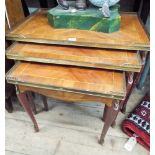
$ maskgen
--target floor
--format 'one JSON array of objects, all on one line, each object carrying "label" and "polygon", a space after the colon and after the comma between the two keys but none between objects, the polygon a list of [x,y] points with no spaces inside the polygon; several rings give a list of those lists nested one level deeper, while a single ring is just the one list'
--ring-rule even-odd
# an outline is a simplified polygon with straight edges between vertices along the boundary
[{"label": "floor", "polygon": [[[50,108],[49,112],[42,111],[42,103],[38,95],[35,100],[37,104],[37,108],[40,112],[36,116],[40,128],[40,132],[36,133],[34,132],[32,124],[29,118],[20,105],[19,107],[18,101],[14,101],[14,112],[11,114],[6,111],[6,155],[130,155],[131,152],[126,151],[123,147],[128,138],[121,130],[121,123],[132,109],[136,106],[139,100],[147,90],[144,87],[144,91],[140,91],[135,89],[133,94],[130,98],[126,114],[119,113],[117,120],[117,126],[114,128],[110,128],[107,134],[104,145],[99,145],[98,140],[103,126],[103,122],[101,120],[103,109],[104,108],[103,104],[97,103],[77,103],[71,104],[58,101],[50,99],[48,99],[49,108]],[[131,154],[133,155],[147,155],[150,153],[137,143]]]}]

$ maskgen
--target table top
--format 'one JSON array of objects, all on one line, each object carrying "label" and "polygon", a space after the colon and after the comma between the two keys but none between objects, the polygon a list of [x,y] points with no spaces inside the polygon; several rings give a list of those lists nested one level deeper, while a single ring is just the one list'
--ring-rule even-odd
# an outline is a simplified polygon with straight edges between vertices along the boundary
[{"label": "table top", "polygon": [[125,76],[123,72],[113,71],[104,70],[98,69],[83,68],[73,67],[69,66],[67,67],[56,65],[41,64],[37,63],[19,62],[21,63],[18,63],[7,73],[6,78],[8,82],[14,84],[18,85],[22,85],[40,88],[70,92],[71,92],[90,95],[94,96],[111,98],[116,99],[122,99],[125,97],[126,91],[126,87]]},{"label": "table top", "polygon": [[6,53],[7,57],[7,58],[17,60],[25,61],[29,61],[45,63],[59,64],[66,65],[70,65],[84,67],[89,67],[107,69],[119,70],[128,71],[139,72],[141,68],[142,65],[140,56],[138,52],[137,51],[117,50],[110,50],[92,48],[76,47],[63,46],[49,45],[38,44],[28,43],[14,43],[13,45],[9,47]]},{"label": "table top", "polygon": [[35,13],[28,18],[22,23],[10,31],[6,33],[6,36],[8,40],[12,40],[30,42],[49,44],[66,45],[82,46],[87,47],[95,47],[102,48],[119,49],[138,50],[142,50],[149,51],[150,47],[150,44],[149,39],[137,15],[133,13],[122,13],[121,16],[121,26],[119,31],[118,32],[110,33],[105,33],[86,30],[66,29],[56,29],[49,25],[47,17],[47,10],[39,10],[39,11]]}]

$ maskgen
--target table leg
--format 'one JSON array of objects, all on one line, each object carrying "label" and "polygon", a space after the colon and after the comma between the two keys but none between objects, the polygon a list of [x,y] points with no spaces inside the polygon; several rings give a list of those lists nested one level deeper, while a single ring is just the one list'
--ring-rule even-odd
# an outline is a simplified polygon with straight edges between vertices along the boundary
[{"label": "table leg", "polygon": [[144,69],[145,61],[146,61],[147,53],[146,51],[143,51],[141,55],[142,61],[142,67],[139,73],[137,73],[134,75],[131,74],[135,74],[130,72],[128,74],[128,80],[127,89],[127,93],[125,99],[121,101],[121,106],[122,104],[121,110],[124,114],[126,111],[126,106],[129,98],[134,88],[138,82]]},{"label": "table leg", "polygon": [[41,95],[44,106],[44,110],[47,111],[48,111],[48,107],[47,100],[46,96]]},{"label": "table leg", "polygon": [[31,92],[27,92],[27,96],[30,104],[32,107],[32,111],[33,109],[34,114],[37,114],[36,106],[32,96],[32,93]]},{"label": "table leg", "polygon": [[111,107],[105,106],[104,115],[104,125],[100,138],[99,143],[102,144],[104,143],[104,139],[107,132],[109,128],[109,127],[113,125],[118,114],[120,109],[120,101],[116,100],[115,101],[114,99],[113,104]]},{"label": "table leg", "polygon": [[[125,99],[121,101],[120,102],[121,107],[120,108],[122,113],[125,113],[126,112],[126,108],[127,102],[130,96],[132,91],[138,80],[140,76],[139,74],[141,73],[134,74],[136,73],[130,72],[126,73],[128,74],[127,77],[128,81],[127,79],[127,93]],[[105,121],[105,116],[106,118],[105,114],[106,116],[106,106],[104,111],[102,120]],[[115,123],[114,121],[112,124],[112,128],[115,124]],[[135,75],[135,79],[134,77]]]},{"label": "table leg", "polygon": [[12,113],[13,111],[13,106],[12,102],[11,97],[7,97],[9,98],[5,99],[5,107],[9,113]]},{"label": "table leg", "polygon": [[141,76],[137,86],[138,89],[142,89],[144,86],[144,84],[149,74],[150,68],[150,53],[148,53],[146,61],[144,68],[144,69]]},{"label": "table leg", "polygon": [[[103,112],[102,122],[103,121],[104,123],[107,113],[106,115],[108,108],[106,106]],[[115,119],[111,125],[112,129],[113,128],[116,126],[116,122]]]},{"label": "table leg", "polygon": [[34,116],[30,105],[29,103],[25,92],[19,93],[21,92],[17,92],[17,96],[21,104],[30,117],[34,125],[34,128],[37,133],[39,130],[39,128]]},{"label": "table leg", "polygon": [[121,110],[124,114],[126,110],[126,105],[131,93],[134,82],[134,73],[132,72],[128,72],[127,75],[128,73],[127,77],[128,81],[127,79],[127,90],[126,88],[127,92],[125,99],[121,101],[122,103],[122,105]]}]

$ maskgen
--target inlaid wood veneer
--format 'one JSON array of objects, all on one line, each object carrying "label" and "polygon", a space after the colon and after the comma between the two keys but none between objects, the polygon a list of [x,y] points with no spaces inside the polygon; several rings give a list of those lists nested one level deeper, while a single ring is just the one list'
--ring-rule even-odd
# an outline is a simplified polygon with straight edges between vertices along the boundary
[{"label": "inlaid wood veneer", "polygon": [[57,90],[66,92],[70,92],[89,95],[101,97],[104,97],[116,99],[123,99],[126,93],[126,85],[125,80],[124,73],[115,71],[111,71],[96,69],[91,69],[72,67],[66,66],[68,67],[54,65],[50,65],[33,63],[28,63],[20,62],[22,63],[17,63],[10,71],[6,76],[8,82],[11,83],[18,85],[22,85],[53,90]]},{"label": "inlaid wood veneer", "polygon": [[139,53],[140,52],[135,51],[121,50],[111,50],[91,48],[77,47],[67,46],[45,45],[41,44],[25,43],[15,43],[6,51],[7,58],[11,59],[16,60],[46,63],[58,64],[67,65],[79,66],[88,67],[99,68],[108,69],[119,70],[128,71],[139,72],[141,68],[142,65],[141,60]]},{"label": "inlaid wood veneer", "polygon": [[16,27],[6,34],[7,39],[12,40],[29,42],[42,43],[52,44],[67,45],[72,45],[90,47],[106,48],[115,49],[119,49],[138,50],[142,50],[149,51],[150,45],[149,39],[137,15],[138,14],[130,13],[122,13],[121,16],[121,26],[119,31],[117,32],[107,34],[107,33],[98,32],[86,30],[66,29],[56,29],[49,25],[47,17],[47,10],[39,10],[39,11],[35,13],[26,20],[21,24]]}]

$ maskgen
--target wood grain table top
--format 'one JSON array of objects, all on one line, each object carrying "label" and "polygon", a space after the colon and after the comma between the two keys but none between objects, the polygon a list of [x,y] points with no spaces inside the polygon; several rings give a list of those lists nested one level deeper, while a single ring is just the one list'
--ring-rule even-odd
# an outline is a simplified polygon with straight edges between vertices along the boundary
[{"label": "wood grain table top", "polygon": [[128,71],[139,72],[141,68],[142,65],[140,56],[138,52],[137,51],[117,50],[108,50],[102,49],[90,48],[67,46],[45,45],[41,44],[25,43],[15,43],[6,51],[7,58],[17,60],[31,61],[35,62],[48,63],[57,64],[70,65],[77,66],[90,67],[97,68],[110,69]]},{"label": "wood grain table top", "polygon": [[7,32],[6,36],[8,40],[12,40],[29,42],[42,43],[50,44],[65,45],[71,45],[89,47],[107,48],[114,49],[119,49],[138,50],[142,50],[149,51],[150,47],[150,44],[149,39],[137,15],[133,13],[122,13],[121,16],[121,26],[119,31],[118,32],[110,33],[105,33],[86,30],[66,29],[56,29],[49,25],[47,17],[47,10],[40,10],[31,16],[26,20],[13,29],[11,31]]},{"label": "wood grain table top", "polygon": [[68,66],[66,67],[58,65],[45,64],[20,62],[21,63],[18,63],[7,73],[6,78],[8,82],[14,84],[18,85],[22,85],[40,88],[70,92],[85,94],[90,95],[110,98],[123,99],[126,93],[126,88],[125,77],[124,73],[116,71],[108,71],[108,70],[81,68]]}]

